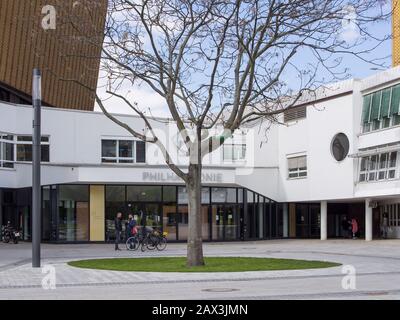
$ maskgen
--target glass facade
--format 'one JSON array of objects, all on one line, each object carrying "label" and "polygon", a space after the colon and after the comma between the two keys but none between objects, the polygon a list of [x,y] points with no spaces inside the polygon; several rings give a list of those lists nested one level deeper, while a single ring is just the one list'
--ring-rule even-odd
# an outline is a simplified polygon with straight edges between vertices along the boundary
[{"label": "glass facade", "polygon": [[[204,240],[217,241],[225,241],[245,239],[265,239],[282,237],[283,224],[282,213],[277,211],[277,204],[271,200],[249,190],[240,188],[210,187],[203,187],[201,196],[202,206],[201,210],[202,222],[202,236]],[[188,234],[188,196],[186,188],[182,186],[136,185],[106,185],[105,192],[106,241],[114,241],[114,220],[117,212],[121,212],[124,220],[131,214],[135,217],[140,227],[145,226],[159,228],[168,233],[168,241],[186,241]]]},{"label": "glass facade", "polygon": [[85,185],[61,185],[58,189],[58,240],[63,241],[89,241],[89,188]]},{"label": "glass facade", "polygon": [[316,238],[320,236],[320,204],[309,204],[303,203],[305,204],[299,203],[301,204],[296,204],[295,208],[296,220],[296,238]]},{"label": "glass facade", "polygon": [[[283,214],[279,204],[255,192],[242,188],[228,187],[203,187],[201,212],[202,222],[202,236],[204,241],[222,241],[266,239],[283,237]],[[104,185],[104,219],[105,231],[104,238],[106,242],[115,240],[115,233],[114,220],[118,212],[122,213],[124,222],[131,213],[137,221],[139,227],[158,228],[168,233],[168,241],[186,241],[188,236],[188,223],[189,219],[187,190],[184,186],[168,185]],[[53,185],[42,187],[42,240],[50,242],[90,242],[90,185]],[[31,230],[31,188],[23,190],[2,191],[1,202],[1,221],[12,220],[13,224],[24,230],[24,240],[30,240]]]}]

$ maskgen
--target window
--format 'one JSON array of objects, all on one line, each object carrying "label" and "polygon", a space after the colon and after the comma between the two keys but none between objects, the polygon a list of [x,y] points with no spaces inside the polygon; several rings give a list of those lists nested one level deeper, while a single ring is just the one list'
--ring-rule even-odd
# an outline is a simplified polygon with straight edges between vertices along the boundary
[{"label": "window", "polygon": [[[22,162],[31,162],[32,160],[32,136],[27,136],[23,135],[25,136],[17,136],[16,149],[16,160]],[[49,137],[47,137],[43,136],[42,138],[41,136],[41,161],[44,162],[49,162]]]},{"label": "window", "polygon": [[288,178],[294,178],[307,177],[307,157],[305,156],[298,156],[300,157],[296,157],[288,158]]},{"label": "window", "polygon": [[13,143],[14,137],[13,135],[5,134],[0,133],[0,167],[7,168],[13,168],[14,166],[14,147]]},{"label": "window", "polygon": [[391,126],[395,126],[400,124],[399,112],[400,106],[400,84],[364,96],[363,103],[362,122],[363,132],[368,132],[372,130],[378,130],[383,128],[387,128]]},{"label": "window", "polygon": [[331,146],[331,151],[334,158],[338,161],[342,161],[347,157],[349,150],[349,141],[346,135],[342,133],[339,133],[333,138]]},{"label": "window", "polygon": [[244,144],[224,144],[223,147],[223,157],[224,161],[244,161],[246,157],[246,145]]},{"label": "window", "polygon": [[102,163],[145,163],[145,143],[141,141],[129,140],[116,140],[102,139]]},{"label": "window", "polygon": [[284,111],[284,122],[288,122],[297,120],[301,119],[306,118],[307,112],[307,108],[306,106],[302,106],[300,107],[296,107],[290,108]]},{"label": "window", "polygon": [[397,152],[391,152],[389,153],[385,153],[374,155],[369,156],[361,158],[360,165],[360,169],[359,180],[360,182],[385,180],[397,178],[396,177]]},{"label": "window", "polygon": [[[0,133],[0,167],[13,168],[15,161],[24,162],[32,162],[32,136],[26,135],[21,135],[17,136],[8,134],[4,134]],[[43,136],[41,139],[41,162],[49,162],[50,155],[49,146],[49,137]]]},{"label": "window", "polygon": [[365,157],[361,158],[360,168],[360,172],[359,181],[362,182],[367,181],[367,177],[368,167],[367,169],[368,161],[369,157]]},{"label": "window", "polygon": [[387,204],[381,205],[379,206],[380,220],[381,222],[383,219],[383,215],[387,213],[388,219],[388,225],[391,227],[396,227],[400,226],[400,205],[399,203],[396,203],[392,204]]},{"label": "window", "polygon": [[89,187],[86,185],[60,185],[58,188],[58,239],[61,241],[89,241],[90,218],[89,215]]},{"label": "window", "polygon": [[136,141],[136,162],[139,163],[145,163],[146,161],[146,153],[145,142],[141,141]]},{"label": "window", "polygon": [[151,201],[160,202],[162,193],[161,190],[161,186],[127,186],[127,201],[134,202],[147,202]]}]

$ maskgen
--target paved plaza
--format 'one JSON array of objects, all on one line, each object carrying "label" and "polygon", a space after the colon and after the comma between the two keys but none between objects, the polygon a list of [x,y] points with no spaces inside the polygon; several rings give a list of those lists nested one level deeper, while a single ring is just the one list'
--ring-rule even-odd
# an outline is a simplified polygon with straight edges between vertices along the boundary
[{"label": "paved plaza", "polygon": [[[355,282],[343,280],[346,275],[342,266],[324,269],[280,271],[268,271],[225,273],[168,273],[126,272],[80,269],[68,266],[66,262],[78,259],[95,258],[172,256],[184,256],[186,252],[185,244],[170,244],[165,252],[130,252],[126,251],[114,252],[112,244],[96,244],[42,245],[42,265],[53,265],[56,276],[56,289],[43,290],[42,281],[45,276],[40,269],[31,269],[31,247],[29,243],[22,243],[18,245],[0,244],[0,299],[180,299],[372,299],[400,299],[400,240],[393,240],[366,242],[362,240],[277,240],[275,241],[215,243],[205,243],[204,248],[206,256],[241,256],[322,260],[337,262],[356,272]],[[344,289],[342,283],[355,283],[356,287]]]}]

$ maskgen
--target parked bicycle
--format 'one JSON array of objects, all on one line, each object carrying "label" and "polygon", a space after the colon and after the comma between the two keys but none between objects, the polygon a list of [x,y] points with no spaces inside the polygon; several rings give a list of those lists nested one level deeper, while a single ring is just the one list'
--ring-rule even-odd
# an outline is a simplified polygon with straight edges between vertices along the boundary
[{"label": "parked bicycle", "polygon": [[157,249],[158,251],[162,251],[166,249],[167,245],[167,241],[166,237],[168,232],[161,233],[159,230],[147,231],[144,229],[140,233],[128,238],[126,242],[126,246],[127,250],[132,251],[136,251],[140,248],[143,253],[146,249],[151,250]]},{"label": "parked bicycle", "polygon": [[4,243],[9,243],[11,240],[14,244],[18,244],[18,243],[21,237],[21,232],[15,229],[8,224],[6,226],[2,226],[1,229],[1,238]]}]

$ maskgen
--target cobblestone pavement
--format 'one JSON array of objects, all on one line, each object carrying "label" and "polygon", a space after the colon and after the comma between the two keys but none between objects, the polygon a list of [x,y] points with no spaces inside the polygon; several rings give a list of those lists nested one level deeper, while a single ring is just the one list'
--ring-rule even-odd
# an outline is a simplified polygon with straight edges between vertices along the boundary
[{"label": "cobblestone pavement", "polygon": [[341,267],[323,269],[226,273],[169,273],[125,272],[83,269],[70,267],[65,263],[72,260],[87,258],[136,257],[167,256],[184,256],[186,252],[186,244],[170,244],[165,252],[115,252],[110,244],[42,245],[42,264],[54,266],[56,273],[56,290],[44,290],[42,286],[43,275],[40,269],[31,268],[30,260],[31,250],[30,244],[8,245],[0,244],[0,299],[104,299],[116,297],[123,299],[300,299],[400,299],[400,240],[394,240],[367,242],[360,240],[331,240],[327,241],[309,240],[277,240],[275,241],[215,243],[206,243],[203,248],[206,256],[241,256],[287,258],[331,261],[353,266],[356,271],[356,290],[346,290],[342,288],[343,273]]}]

